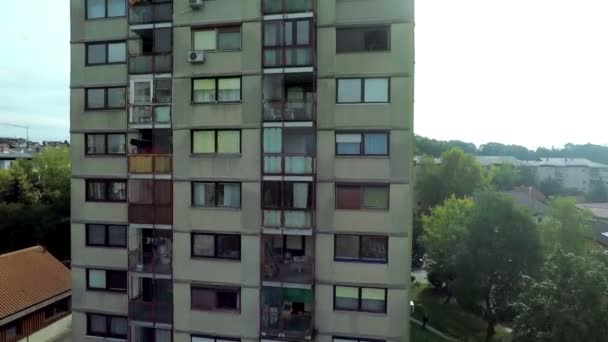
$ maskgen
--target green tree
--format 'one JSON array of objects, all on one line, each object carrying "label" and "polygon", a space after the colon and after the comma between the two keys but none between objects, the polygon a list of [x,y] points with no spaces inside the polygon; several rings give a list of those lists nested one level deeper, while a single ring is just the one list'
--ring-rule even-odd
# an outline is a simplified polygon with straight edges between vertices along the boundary
[{"label": "green tree", "polygon": [[490,341],[495,333],[495,326],[499,320],[513,317],[512,305],[522,291],[522,280],[524,275],[536,275],[542,258],[538,231],[530,215],[514,205],[511,199],[497,192],[484,191],[476,194],[470,222],[461,250],[456,261],[455,294],[460,305],[473,311],[480,312],[487,323],[486,341]]},{"label": "green tree", "polygon": [[497,190],[506,191],[512,190],[515,185],[519,183],[519,170],[511,164],[501,164],[501,165],[493,167],[490,172],[490,182]]},{"label": "green tree", "polygon": [[439,203],[445,199],[446,190],[444,181],[439,177],[439,166],[437,165],[432,157],[424,156],[421,162],[416,175],[415,193],[419,208],[425,211]]},{"label": "green tree", "polygon": [[575,199],[567,197],[556,197],[549,202],[547,216],[541,225],[542,238],[545,249],[549,251],[557,246],[569,253],[573,253],[579,255],[585,253],[585,240],[591,237],[591,228],[590,223],[591,215],[586,211],[577,208]]},{"label": "green tree", "polygon": [[592,183],[590,191],[587,193],[586,197],[587,201],[597,203],[601,203],[608,202],[608,190],[606,186],[603,181],[599,180]]},{"label": "green tree", "polygon": [[558,180],[554,178],[548,178],[543,181],[540,184],[539,190],[546,196],[548,197],[560,195],[560,194],[564,193],[564,188],[562,183]]},{"label": "green tree", "polygon": [[519,166],[518,169],[519,177],[518,181],[516,185],[519,185],[537,187],[538,185],[538,180],[535,168],[527,166]]},{"label": "green tree", "polygon": [[582,257],[557,249],[548,259],[543,268],[544,279],[538,280],[527,278],[527,289],[522,295],[518,304],[519,314],[514,321],[513,334],[513,341],[524,342],[566,342],[577,341],[600,342],[605,341],[608,334],[608,325],[606,320],[608,316],[608,251],[601,254]]}]

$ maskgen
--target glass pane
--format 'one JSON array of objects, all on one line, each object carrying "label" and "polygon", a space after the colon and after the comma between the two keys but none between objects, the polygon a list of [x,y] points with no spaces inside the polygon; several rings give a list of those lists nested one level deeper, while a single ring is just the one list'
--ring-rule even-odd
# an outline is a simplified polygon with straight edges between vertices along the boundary
[{"label": "glass pane", "polygon": [[241,153],[240,149],[241,145],[240,140],[240,131],[218,131],[218,144],[217,149],[218,147],[217,153]]},{"label": "glass pane", "polygon": [[87,46],[87,63],[90,64],[99,64],[106,63],[106,44],[90,44],[88,45]]},{"label": "glass pane", "polygon": [[195,31],[193,34],[193,38],[194,50],[216,50],[216,30],[207,30],[205,31]]},{"label": "glass pane", "polygon": [[193,194],[193,205],[198,206],[211,207],[215,206],[215,183],[194,183]]},{"label": "glass pane", "polygon": [[171,107],[169,106],[156,106],[158,107],[154,107],[154,114],[155,122],[158,123],[169,123],[171,120]]},{"label": "glass pane", "polygon": [[217,309],[239,309],[239,295],[238,291],[228,290],[217,290]]},{"label": "glass pane", "polygon": [[126,199],[127,192],[126,191],[126,183],[124,182],[112,182],[110,183],[109,184],[109,188],[108,199],[112,201],[125,201]]},{"label": "glass pane", "polygon": [[126,60],[126,45],[123,41],[122,43],[114,43],[108,44],[108,63],[112,63],[125,62]]},{"label": "glass pane", "polygon": [[171,79],[156,79],[154,85],[154,101],[157,103],[167,103],[171,102],[172,96],[172,88]]},{"label": "glass pane", "polygon": [[87,244],[90,245],[105,245],[105,226],[103,225],[96,225],[92,224],[86,226],[87,232],[86,236],[87,238]]},{"label": "glass pane", "polygon": [[88,0],[87,2],[86,0],[87,7],[86,11],[87,11],[86,17],[89,19],[101,18],[105,17],[105,0]]},{"label": "glass pane", "polygon": [[335,286],[335,305],[336,309],[349,310],[358,310],[358,293],[359,289],[354,287],[349,287]]},{"label": "glass pane", "polygon": [[389,201],[389,188],[384,186],[380,187],[366,186],[363,190],[363,204],[364,208],[369,209],[388,209]]},{"label": "glass pane", "polygon": [[89,270],[88,277],[88,285],[90,288],[94,288],[105,289],[106,287],[106,271],[102,270]]},{"label": "glass pane", "polygon": [[388,86],[389,82],[388,79],[365,79],[365,102],[388,102]]},{"label": "glass pane", "polygon": [[369,155],[388,155],[388,135],[385,133],[366,133],[365,136],[364,154]]},{"label": "glass pane", "polygon": [[127,334],[127,322],[125,318],[119,317],[111,317],[110,332],[114,335],[122,335],[126,336]]},{"label": "glass pane", "polygon": [[281,208],[281,182],[263,182],[263,208]]},{"label": "glass pane", "polygon": [[87,136],[86,134],[87,141],[86,146],[87,144],[87,154],[104,154],[105,152],[105,135],[101,134],[88,134]]},{"label": "glass pane", "polygon": [[191,306],[196,309],[209,310],[214,309],[216,305],[216,296],[215,291],[211,289],[197,288],[191,288]]},{"label": "glass pane", "polygon": [[240,259],[240,236],[236,235],[221,235],[217,237],[218,244],[217,255],[218,257],[234,259]]},{"label": "glass pane", "polygon": [[296,44],[299,45],[306,45],[310,44],[310,23],[307,19],[302,21],[298,21],[296,25],[297,25],[297,29]]},{"label": "glass pane", "polygon": [[125,0],[107,0],[108,10],[108,17],[118,17],[125,16],[126,11]]},{"label": "glass pane", "polygon": [[103,89],[88,89],[86,90],[87,100],[86,107],[91,109],[104,108],[105,106],[105,90]]},{"label": "glass pane", "polygon": [[374,312],[385,312],[386,306],[386,293],[384,289],[377,289],[363,288],[362,290],[361,311]]},{"label": "glass pane", "polygon": [[87,200],[105,200],[106,194],[106,183],[104,182],[95,182],[89,181],[91,182],[87,182]]},{"label": "glass pane", "polygon": [[286,46],[294,45],[293,44],[293,26],[294,22],[290,21],[288,21],[284,23],[284,42]]},{"label": "glass pane", "polygon": [[162,53],[171,52],[172,46],[172,28],[162,28],[154,30],[154,46],[153,50],[157,53]]},{"label": "glass pane", "polygon": [[113,290],[126,290],[127,286],[127,283],[126,272],[116,271],[107,271],[106,275],[107,279],[107,288]]},{"label": "glass pane", "polygon": [[150,81],[138,81],[133,83],[133,93],[134,97],[133,102],[136,103],[150,103],[152,98],[152,85]]},{"label": "glass pane", "polygon": [[110,225],[108,228],[108,237],[109,245],[112,246],[126,246],[126,227],[124,226],[120,226]]},{"label": "glass pane", "polygon": [[282,149],[282,128],[264,128],[264,137],[263,145],[264,153],[281,153]]},{"label": "glass pane", "polygon": [[213,257],[215,249],[215,240],[213,235],[204,235],[195,234],[193,237],[193,249],[192,253],[196,256],[200,256]]},{"label": "glass pane", "polygon": [[336,185],[336,209],[361,209],[361,188],[358,186],[354,186]]},{"label": "glass pane", "polygon": [[241,49],[241,33],[239,28],[239,31],[227,32],[223,32],[221,29],[218,35],[218,50],[237,50]]},{"label": "glass pane", "polygon": [[375,28],[367,28],[365,31],[363,36],[365,49],[367,51],[381,51],[388,50],[389,46],[389,27],[377,27]]},{"label": "glass pane", "polygon": [[359,236],[351,235],[335,235],[335,257],[341,259],[350,259],[354,260],[359,259]]},{"label": "glass pane", "polygon": [[218,197],[217,204],[219,207],[240,208],[240,184],[230,183],[217,183],[217,195]]},{"label": "glass pane", "polygon": [[363,259],[377,261],[387,261],[387,237],[381,236],[362,236],[361,239],[361,258]]},{"label": "glass pane", "polygon": [[125,152],[126,138],[124,134],[108,134],[108,154],[124,154]]},{"label": "glass pane", "polygon": [[336,50],[338,53],[345,52],[351,52],[364,51],[364,42],[363,33],[364,29],[360,28],[336,28]]},{"label": "glass pane", "polygon": [[241,85],[241,78],[227,78],[223,79],[218,79],[218,101],[223,102],[233,102],[240,101]]},{"label": "glass pane", "polygon": [[281,32],[282,25],[282,21],[276,21],[272,22],[264,22],[264,46],[278,46],[282,45]]},{"label": "glass pane", "polygon": [[110,88],[106,91],[108,91],[108,108],[124,108],[126,104],[126,101],[125,88]]},{"label": "glass pane", "polygon": [[215,79],[198,79],[193,81],[193,102],[198,103],[215,102],[216,98],[215,97]]},{"label": "glass pane", "polygon": [[216,153],[215,142],[215,131],[195,131],[191,134],[193,134],[193,140],[192,153]]},{"label": "glass pane", "polygon": [[102,315],[97,315],[91,314],[88,316],[89,322],[89,328],[92,333],[102,334],[106,334],[107,330],[106,317]]},{"label": "glass pane", "polygon": [[361,79],[338,79],[338,103],[356,103],[361,102]]}]

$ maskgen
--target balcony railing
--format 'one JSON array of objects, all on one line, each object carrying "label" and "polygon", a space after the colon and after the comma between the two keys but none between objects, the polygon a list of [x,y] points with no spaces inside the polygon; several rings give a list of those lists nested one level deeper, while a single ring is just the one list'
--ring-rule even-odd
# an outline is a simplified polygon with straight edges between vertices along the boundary
[{"label": "balcony railing", "polygon": [[128,208],[128,217],[130,223],[147,224],[157,224],[170,225],[173,221],[173,209],[171,204],[156,205],[150,204],[139,204],[129,203]]},{"label": "balcony railing", "polygon": [[315,105],[314,101],[283,101],[279,100],[275,101],[270,100],[264,102],[264,121],[313,121]]},{"label": "balcony railing", "polygon": [[[143,327],[134,326],[132,335],[130,336],[130,340],[134,342],[172,342],[171,334],[171,330],[167,330],[163,329]],[[150,333],[150,329],[152,332]]]},{"label": "balcony railing", "polygon": [[263,223],[265,228],[281,228],[304,229],[308,229],[313,227],[313,217],[312,210],[263,210]]},{"label": "balcony railing", "polygon": [[311,284],[313,281],[313,268],[314,262],[312,257],[306,256],[297,257],[297,256],[287,258],[278,256],[274,260],[269,256],[267,256],[263,266],[263,281],[282,282],[304,284]]},{"label": "balcony railing", "polygon": [[144,253],[140,248],[129,252],[129,270],[133,272],[161,274],[171,274],[171,256],[170,252]]},{"label": "balcony railing", "polygon": [[277,67],[296,67],[313,66],[313,48],[309,46],[305,46],[301,47],[264,47],[264,67],[270,68]]},{"label": "balcony railing", "polygon": [[313,318],[311,313],[303,313],[298,315],[292,314],[283,315],[279,312],[275,314],[271,312],[274,308],[267,307],[265,310],[271,311],[263,315],[262,324],[262,335],[275,337],[301,339],[311,339],[313,331]]},{"label": "balcony railing", "polygon": [[314,166],[314,157],[307,155],[297,155],[293,154],[285,155],[272,155],[266,154],[264,157],[264,174],[305,175],[309,175],[313,174]]},{"label": "balcony railing", "polygon": [[170,73],[172,70],[172,54],[154,54],[156,55],[151,55],[129,56],[129,74],[153,74]]},{"label": "balcony railing", "polygon": [[172,323],[172,301],[144,301],[140,298],[136,298],[129,301],[129,315],[132,320],[148,322],[156,322],[168,324]]},{"label": "balcony railing", "polygon": [[308,12],[314,9],[313,4],[314,6],[313,0],[263,0],[263,10],[264,14],[292,13],[297,12]]},{"label": "balcony railing", "polygon": [[129,172],[137,174],[138,173],[172,173],[172,154],[136,154],[129,156]]},{"label": "balcony railing", "polygon": [[149,105],[136,105],[131,107],[129,118],[129,124],[169,124],[171,121],[171,106],[155,106],[153,107]]},{"label": "balcony railing", "polygon": [[164,3],[162,4],[154,4],[136,5],[131,7],[129,13],[129,24],[134,25],[141,24],[145,24],[167,22],[172,22],[172,3]]}]

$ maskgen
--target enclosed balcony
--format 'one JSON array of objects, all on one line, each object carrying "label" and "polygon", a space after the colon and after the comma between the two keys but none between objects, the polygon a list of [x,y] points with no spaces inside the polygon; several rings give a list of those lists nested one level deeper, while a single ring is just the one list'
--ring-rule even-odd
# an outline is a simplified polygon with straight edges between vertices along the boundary
[{"label": "enclosed balcony", "polygon": [[129,182],[129,194],[128,215],[130,223],[139,224],[171,225],[173,221],[172,195],[172,181],[168,180],[132,179]]},{"label": "enclosed balcony", "polygon": [[314,297],[314,290],[293,288],[263,287],[262,292],[261,335],[267,337],[271,337],[301,339],[312,339],[314,319],[313,315]]},{"label": "enclosed balcony", "polygon": [[282,20],[264,21],[264,42],[263,63],[265,68],[292,67],[307,67],[315,65],[315,59],[313,27],[312,20],[308,18],[284,21]]},{"label": "enclosed balcony", "polygon": [[141,1],[130,1],[135,3],[129,9],[129,25],[135,25],[159,23],[172,22],[172,0],[149,0],[145,1]]},{"label": "enclosed balcony", "polygon": [[161,28],[151,29],[142,29],[132,30],[137,34],[137,39],[133,39],[129,41],[129,74],[164,74],[172,72],[172,28]]},{"label": "enclosed balcony", "polygon": [[172,151],[171,142],[172,138],[170,129],[143,129],[136,135],[130,135],[129,160],[129,172],[133,174],[144,174],[148,173],[165,174],[170,174],[172,171]]},{"label": "enclosed balcony", "polygon": [[136,246],[130,249],[129,256],[129,271],[145,274],[153,274],[170,275],[172,271],[171,259],[172,257],[172,231],[168,230],[148,229],[138,229],[136,233]]},{"label": "enclosed balcony", "polygon": [[139,342],[172,342],[172,337],[171,330],[139,326],[132,326],[131,329],[130,341]]},{"label": "enclosed balcony", "polygon": [[264,281],[285,283],[308,284],[313,284],[314,269],[313,246],[313,238],[306,236],[272,235],[266,235],[263,237],[264,249],[264,254],[262,275]]},{"label": "enclosed balcony", "polygon": [[309,229],[313,228],[314,224],[314,203],[313,182],[291,182],[265,181],[263,184],[263,222],[264,228],[282,228],[294,230]]},{"label": "enclosed balcony", "polygon": [[145,322],[171,324],[172,322],[173,314],[172,310],[173,306],[173,291],[171,279],[157,279],[138,277],[131,277],[131,286],[129,302],[129,318],[134,321]]},{"label": "enclosed balcony", "polygon": [[172,83],[171,78],[137,78],[132,80],[130,85],[131,91],[129,101],[130,105],[129,124],[131,128],[148,128],[161,127],[168,128],[171,122]]},{"label": "enclosed balcony", "polygon": [[313,174],[315,167],[314,163],[315,143],[315,132],[312,127],[296,128],[271,128],[264,128],[263,144],[264,156],[264,175],[295,175],[300,176]]},{"label": "enclosed balcony", "polygon": [[274,14],[291,13],[306,12],[310,12],[314,10],[314,0],[263,0],[262,6],[264,14]]},{"label": "enclosed balcony", "polygon": [[313,73],[295,73],[293,74],[275,74],[265,75],[263,83],[264,113],[264,121],[311,121],[315,119],[316,101],[316,95],[314,87]]}]

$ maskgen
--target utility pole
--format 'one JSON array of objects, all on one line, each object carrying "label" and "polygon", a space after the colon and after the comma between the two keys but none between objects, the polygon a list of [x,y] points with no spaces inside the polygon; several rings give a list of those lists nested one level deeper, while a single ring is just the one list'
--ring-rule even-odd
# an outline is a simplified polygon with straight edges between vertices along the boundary
[{"label": "utility pole", "polygon": [[0,123],[0,125],[9,126],[13,127],[22,128],[26,130],[26,151],[29,147],[29,126],[18,125],[14,124],[6,123]]}]

